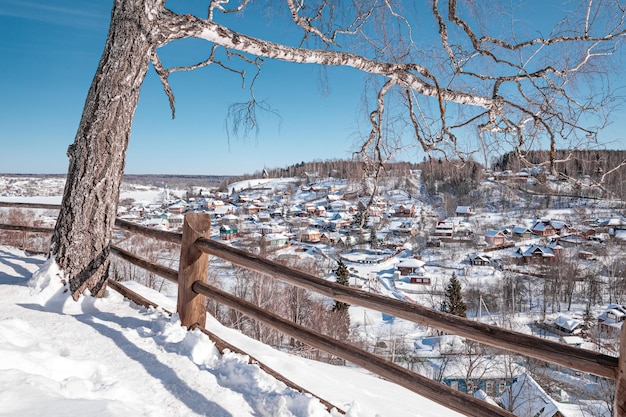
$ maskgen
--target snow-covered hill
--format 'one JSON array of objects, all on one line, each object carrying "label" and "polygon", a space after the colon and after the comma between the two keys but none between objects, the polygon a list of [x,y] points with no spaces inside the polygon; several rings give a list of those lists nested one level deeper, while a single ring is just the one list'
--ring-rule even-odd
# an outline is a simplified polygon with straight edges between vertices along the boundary
[{"label": "snow-covered hill", "polygon": [[[123,416],[171,417],[176,416],[338,416],[337,411],[328,412],[314,397],[294,391],[248,362],[246,357],[231,353],[220,354],[209,339],[198,331],[186,332],[175,316],[171,318],[162,312],[137,307],[110,289],[102,300],[84,296],[77,302],[72,301],[56,273],[54,264],[39,257],[29,257],[14,248],[0,246],[0,416],[34,416],[60,417],[87,415],[96,417]],[[357,369],[327,365],[287,355],[243,336],[209,319],[207,328],[231,343],[242,348],[308,389],[346,411],[349,417],[384,416],[454,416],[458,414],[410,392]]]}]

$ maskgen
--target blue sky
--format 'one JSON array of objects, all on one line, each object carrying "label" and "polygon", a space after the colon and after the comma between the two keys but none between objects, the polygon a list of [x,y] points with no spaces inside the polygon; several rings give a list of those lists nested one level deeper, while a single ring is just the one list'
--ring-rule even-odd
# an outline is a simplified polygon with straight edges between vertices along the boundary
[{"label": "blue sky", "polygon": [[[328,73],[328,94],[320,86],[320,69],[313,66],[297,66],[271,62],[266,64],[256,88],[256,98],[268,101],[281,117],[261,117],[259,132],[243,136],[228,135],[225,125],[229,104],[249,99],[249,92],[241,88],[241,80],[236,75],[216,67],[173,74],[170,80],[176,97],[176,118],[172,120],[167,98],[152,67],[143,85],[127,155],[126,172],[134,174],[147,173],[222,175],[249,173],[268,167],[283,167],[303,161],[350,157],[363,113],[360,106],[363,84],[360,73],[346,69],[331,69]],[[0,83],[2,110],[0,114],[0,173],[66,173],[68,165],[66,147],[73,142],[87,92],[102,52],[108,27],[112,1],[80,1],[0,0],[0,52],[3,63],[0,67]],[[208,43],[198,41],[172,46],[166,53],[173,65],[194,64],[208,49]]]},{"label": "blue sky", "polygon": [[[244,137],[228,136],[225,124],[229,104],[249,99],[249,92],[242,88],[239,76],[214,66],[191,72],[176,73],[170,77],[176,100],[176,118],[172,121],[168,102],[154,70],[150,69],[143,85],[126,160],[126,173],[135,174],[153,173],[170,174],[233,175],[257,171],[263,168],[283,167],[302,161],[349,158],[360,136],[367,133],[363,105],[363,75],[351,69],[331,68],[323,74],[319,67],[267,62],[255,89],[258,100],[267,100],[281,118],[261,117],[260,131]],[[111,0],[84,1],[54,0],[0,0],[0,55],[3,63],[0,67],[0,144],[0,173],[65,173],[68,165],[66,149],[73,142],[87,92],[102,52],[110,18]],[[182,65],[195,63],[207,55],[209,44],[200,40],[165,47],[162,53],[165,64]],[[276,39],[291,35],[286,26],[266,18],[249,20]],[[185,0],[185,5],[206,10],[207,0]],[[403,155],[403,159],[418,162],[423,156],[412,150]],[[243,21],[234,20],[235,25],[242,25]]]}]

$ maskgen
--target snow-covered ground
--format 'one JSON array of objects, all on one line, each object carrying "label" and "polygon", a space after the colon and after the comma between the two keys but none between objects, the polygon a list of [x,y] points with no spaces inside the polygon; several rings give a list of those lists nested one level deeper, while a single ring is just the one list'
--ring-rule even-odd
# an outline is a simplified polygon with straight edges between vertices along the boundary
[{"label": "snow-covered ground", "polygon": [[[16,249],[0,245],[0,416],[148,416],[338,416],[336,411],[327,411],[316,398],[294,391],[248,362],[246,356],[230,353],[220,354],[208,338],[198,331],[186,332],[175,316],[170,317],[161,311],[137,307],[110,289],[102,300],[84,296],[77,302],[72,301],[58,275],[54,264],[39,257],[29,257]],[[206,327],[231,343],[243,349],[309,390],[346,411],[349,417],[384,416],[455,416],[459,414],[358,369],[323,364],[284,354],[223,327],[210,317]]]}]

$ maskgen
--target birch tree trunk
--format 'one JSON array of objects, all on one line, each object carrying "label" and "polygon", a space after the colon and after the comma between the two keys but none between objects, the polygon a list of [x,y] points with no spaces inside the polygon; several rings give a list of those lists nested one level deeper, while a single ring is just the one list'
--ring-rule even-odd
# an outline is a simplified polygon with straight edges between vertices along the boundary
[{"label": "birch tree trunk", "polygon": [[61,208],[52,239],[52,254],[68,280],[72,297],[76,300],[85,289],[89,289],[94,296],[101,296],[105,288],[109,265],[109,245],[116,215],[119,192],[124,170],[125,156],[141,86],[146,74],[150,60],[151,42],[150,32],[158,16],[150,15],[151,11],[160,10],[163,0],[115,0],[111,17],[111,23],[103,54],[90,88],[74,143],[68,148],[69,164],[68,174]]}]

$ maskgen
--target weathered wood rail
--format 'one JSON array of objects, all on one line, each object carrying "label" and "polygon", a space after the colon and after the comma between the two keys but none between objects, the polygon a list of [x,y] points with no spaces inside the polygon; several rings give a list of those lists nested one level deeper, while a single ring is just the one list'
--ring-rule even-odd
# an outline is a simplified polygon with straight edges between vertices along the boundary
[{"label": "weathered wood rail", "polygon": [[[179,272],[153,263],[115,246],[111,248],[111,254],[179,284],[178,312],[183,326],[204,328],[205,309],[198,307],[205,305],[205,296],[235,309],[303,342],[344,359],[425,397],[463,414],[482,417],[497,416],[514,416],[510,412],[462,393],[339,340],[333,339],[284,319],[206,283],[208,255],[216,256],[234,264],[337,300],[375,310],[495,347],[587,373],[616,380],[614,417],[626,417],[626,326],[622,329],[620,354],[618,358],[457,317],[435,310],[337,284],[209,239],[210,220],[207,215],[194,213],[186,216],[183,234],[155,230],[117,219],[116,226],[124,230],[163,241],[181,244],[181,259]],[[0,225],[1,230],[27,230],[26,226]],[[0,207],[21,207],[13,203],[0,203]],[[28,208],[54,208],[49,206],[29,205]],[[111,286],[121,286],[117,282]]]}]

